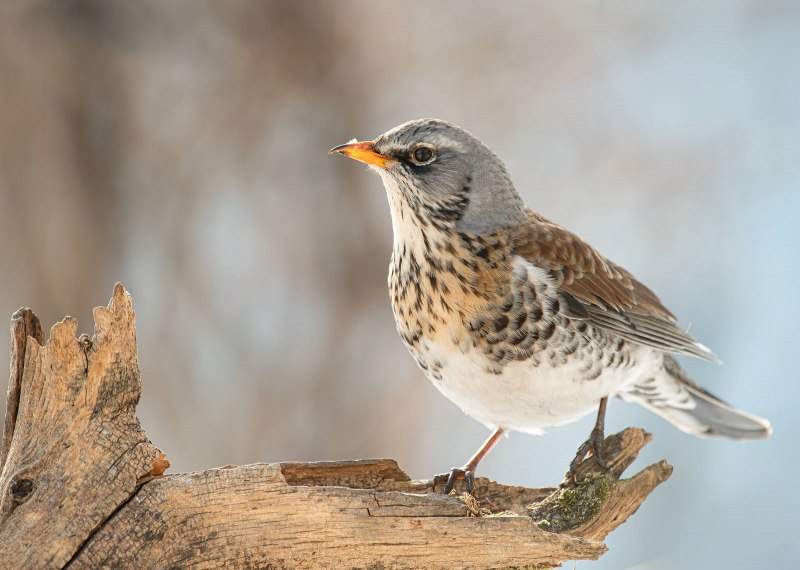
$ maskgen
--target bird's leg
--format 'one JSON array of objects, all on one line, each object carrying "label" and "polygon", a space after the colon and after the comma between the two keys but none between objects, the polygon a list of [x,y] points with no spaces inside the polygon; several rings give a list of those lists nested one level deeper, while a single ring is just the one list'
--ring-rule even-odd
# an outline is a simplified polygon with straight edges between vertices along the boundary
[{"label": "bird's leg", "polygon": [[576,475],[576,470],[579,464],[591,449],[593,453],[596,461],[599,466],[604,469],[608,468],[602,456],[602,445],[604,438],[604,423],[607,401],[608,397],[603,397],[600,401],[596,422],[589,437],[579,448],[575,457],[570,464],[567,480],[571,480],[577,484]]},{"label": "bird's leg", "polygon": [[459,468],[455,467],[448,473],[435,476],[433,480],[434,488],[440,483],[444,482],[443,494],[449,494],[453,488],[456,481],[461,478],[465,478],[467,492],[471,493],[474,488],[474,473],[478,464],[489,452],[494,447],[505,432],[504,428],[497,428],[489,437],[480,448],[463,467]]}]

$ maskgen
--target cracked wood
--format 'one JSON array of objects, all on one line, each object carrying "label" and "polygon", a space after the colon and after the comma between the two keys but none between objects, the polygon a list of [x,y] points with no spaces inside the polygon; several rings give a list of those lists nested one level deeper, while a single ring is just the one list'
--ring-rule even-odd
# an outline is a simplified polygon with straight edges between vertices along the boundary
[{"label": "cracked wood", "polygon": [[170,462],[148,439],[134,414],[141,390],[136,352],[135,319],[129,294],[118,284],[108,306],[94,309],[95,335],[76,338],[77,324],[70,316],[54,326],[46,343],[36,316],[27,308],[12,316],[11,376],[0,467],[0,566],[12,568],[268,568],[488,568],[521,566],[554,567],[567,560],[596,559],[607,550],[601,540],[634,512],[656,486],[668,478],[672,468],[660,461],[628,479],[619,478],[651,436],[633,427],[606,439],[603,450],[612,469],[602,472],[590,457],[577,470],[586,483],[541,489],[506,486],[479,477],[474,497],[441,495],[431,481],[413,481],[391,460],[259,464],[213,469],[192,473],[163,475]]},{"label": "cracked wood", "polygon": [[[16,408],[16,415],[7,414],[0,488],[4,491],[0,499],[0,561],[13,560],[15,568],[62,568],[81,546],[138,487],[138,479],[146,475],[160,454],[140,427],[135,412],[141,390],[136,352],[135,319],[130,297],[119,284],[108,306],[94,309],[95,333],[91,347],[85,350],[76,337],[77,321],[69,316],[52,327],[49,339],[45,345],[35,316],[28,310],[19,311],[12,319],[12,372],[9,409]],[[26,488],[27,493],[9,493],[16,488]]]}]

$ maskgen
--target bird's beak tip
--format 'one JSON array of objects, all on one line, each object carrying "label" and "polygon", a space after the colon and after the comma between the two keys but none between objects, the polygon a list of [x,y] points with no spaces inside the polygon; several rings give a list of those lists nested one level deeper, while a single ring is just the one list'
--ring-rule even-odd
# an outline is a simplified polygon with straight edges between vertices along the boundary
[{"label": "bird's beak tip", "polygon": [[331,149],[328,154],[338,153],[362,162],[378,166],[382,168],[387,168],[388,163],[395,162],[393,158],[382,155],[374,150],[374,141],[359,142],[353,140],[345,144],[339,145]]}]

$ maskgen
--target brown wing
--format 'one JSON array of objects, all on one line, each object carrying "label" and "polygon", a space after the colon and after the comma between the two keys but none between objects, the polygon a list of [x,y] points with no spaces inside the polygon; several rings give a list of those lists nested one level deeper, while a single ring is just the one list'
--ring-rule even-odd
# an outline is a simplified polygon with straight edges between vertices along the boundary
[{"label": "brown wing", "polygon": [[653,292],[637,280],[625,269],[607,259],[577,235],[529,210],[529,222],[511,230],[513,252],[540,268],[547,269],[562,289],[574,313],[599,327],[632,341],[671,352],[688,354],[713,361],[717,361],[708,348],[698,343],[676,325],[676,319],[662,304]]}]

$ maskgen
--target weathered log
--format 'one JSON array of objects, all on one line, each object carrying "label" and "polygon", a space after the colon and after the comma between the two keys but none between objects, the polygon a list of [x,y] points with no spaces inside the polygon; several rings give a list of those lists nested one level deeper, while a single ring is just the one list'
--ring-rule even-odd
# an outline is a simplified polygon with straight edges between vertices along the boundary
[{"label": "weathered log", "polygon": [[0,565],[5,568],[231,568],[443,568],[552,567],[573,559],[597,559],[607,550],[602,539],[634,513],[647,495],[672,472],[664,461],[651,465],[629,479],[619,478],[651,436],[633,427],[603,442],[610,470],[601,470],[591,456],[579,466],[579,485],[566,482],[559,488],[532,489],[502,485],[480,477],[474,494],[442,495],[431,481],[413,481],[391,460],[262,464],[220,468],[185,474],[163,475],[170,462],[148,439],[134,414],[141,390],[136,351],[135,322],[130,296],[118,284],[109,305],[94,310],[95,335],[76,338],[77,322],[69,316],[53,327],[46,343],[35,315],[27,308],[12,316],[11,376],[0,467]]}]

